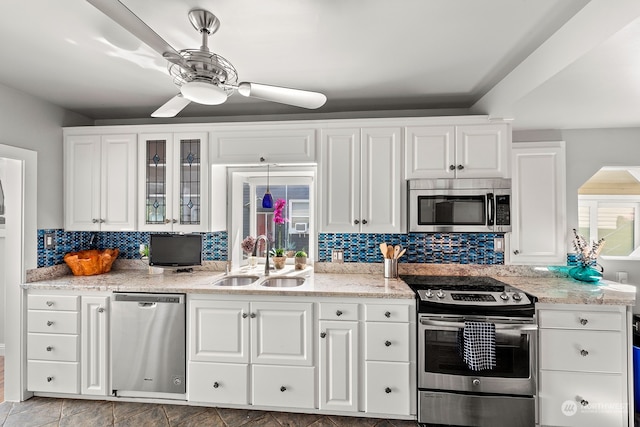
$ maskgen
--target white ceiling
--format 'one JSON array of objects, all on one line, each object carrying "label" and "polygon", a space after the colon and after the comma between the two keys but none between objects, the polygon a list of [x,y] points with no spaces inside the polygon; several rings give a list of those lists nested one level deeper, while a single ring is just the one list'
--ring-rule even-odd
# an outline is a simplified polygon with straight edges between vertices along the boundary
[{"label": "white ceiling", "polygon": [[[212,11],[221,20],[221,28],[210,40],[210,49],[229,60],[238,71],[240,80],[325,92],[328,103],[312,113],[324,117],[346,112],[414,110],[427,114],[472,113],[513,119],[514,129],[551,129],[640,126],[640,1],[631,0],[335,0],[121,0],[128,7],[177,50],[200,47],[200,37],[188,21],[187,12],[198,6]],[[1,0],[0,37],[3,42],[4,64],[0,69],[0,82],[97,120],[148,118],[151,112],[179,91],[166,71],[166,61],[87,2],[79,0]],[[308,115],[308,110],[232,95],[223,106],[189,105],[178,117],[205,117],[219,119],[260,114]]]}]

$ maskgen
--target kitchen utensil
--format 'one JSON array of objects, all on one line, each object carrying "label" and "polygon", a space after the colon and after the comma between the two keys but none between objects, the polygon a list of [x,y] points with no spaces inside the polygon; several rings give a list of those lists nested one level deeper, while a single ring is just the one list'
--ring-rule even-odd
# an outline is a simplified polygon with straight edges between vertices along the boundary
[{"label": "kitchen utensil", "polygon": [[393,259],[394,255],[394,248],[392,245],[388,245],[387,248],[387,254],[386,258],[391,259]]},{"label": "kitchen utensil", "polygon": [[380,243],[380,250],[383,256],[383,258],[386,258],[387,256],[387,245],[384,241],[383,243]]},{"label": "kitchen utensil", "polygon": [[401,246],[400,245],[396,245],[394,248],[394,253],[393,258],[396,259],[398,258],[398,254],[399,254],[401,250]]},{"label": "kitchen utensil", "polygon": [[406,251],[406,248],[404,248],[404,250],[403,248],[397,256],[396,259],[398,259],[404,255]]}]

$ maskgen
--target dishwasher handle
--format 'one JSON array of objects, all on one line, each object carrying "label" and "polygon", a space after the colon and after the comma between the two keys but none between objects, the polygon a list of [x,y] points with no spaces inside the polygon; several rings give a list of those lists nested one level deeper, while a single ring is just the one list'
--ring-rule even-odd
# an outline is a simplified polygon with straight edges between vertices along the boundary
[{"label": "dishwasher handle", "polygon": [[158,303],[167,304],[165,303],[174,304],[183,304],[185,301],[185,294],[157,294],[135,293],[114,293],[114,302],[127,302],[136,303],[141,307],[149,307],[152,305],[157,305]]},{"label": "dishwasher handle", "polygon": [[138,307],[143,308],[155,308],[157,305],[157,303],[153,302],[138,302]]}]

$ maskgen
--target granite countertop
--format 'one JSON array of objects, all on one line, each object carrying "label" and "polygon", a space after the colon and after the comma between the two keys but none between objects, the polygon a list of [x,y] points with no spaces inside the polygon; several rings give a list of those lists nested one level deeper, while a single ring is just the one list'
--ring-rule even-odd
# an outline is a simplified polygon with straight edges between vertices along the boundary
[{"label": "granite countertop", "polygon": [[[206,270],[189,273],[176,273],[168,271],[162,274],[150,274],[147,268],[118,269],[102,275],[81,277],[68,274],[55,278],[47,278],[46,274],[42,274],[29,283],[22,285],[26,289],[95,291],[146,292],[177,292],[181,293],[255,295],[386,298],[409,299],[414,297],[413,291],[401,280],[383,278],[382,264],[343,264],[339,267],[331,264],[317,264],[315,269],[310,268],[300,271],[293,270],[291,265],[271,276],[303,276],[306,280],[303,285],[295,287],[264,287],[259,284],[263,275],[260,268],[250,271],[243,269],[231,273],[238,274],[256,274],[262,277],[250,285],[236,287],[224,286],[211,286],[214,281],[224,276],[221,271]],[[635,305],[636,293],[635,286],[603,280],[596,284],[584,283],[538,267],[515,266],[417,265],[401,265],[400,274],[413,274],[459,276],[470,275],[489,276],[536,296],[540,303],[568,304]]]},{"label": "granite countertop", "polygon": [[195,271],[191,273],[181,273],[167,272],[160,274],[149,274],[147,270],[119,270],[97,276],[73,276],[69,275],[57,278],[45,279],[22,285],[27,289],[137,292],[168,292],[213,294],[299,296],[352,297],[413,299],[415,294],[402,280],[384,279],[382,275],[364,274],[315,273],[310,267],[300,272],[287,267],[281,272],[273,274],[269,277],[292,276],[303,276],[306,280],[302,285],[295,287],[266,287],[259,284],[265,275],[258,269],[251,271],[243,270],[235,271],[230,275],[241,274],[255,274],[261,277],[253,283],[243,286],[212,286],[214,281],[225,276],[224,273],[212,271]]}]

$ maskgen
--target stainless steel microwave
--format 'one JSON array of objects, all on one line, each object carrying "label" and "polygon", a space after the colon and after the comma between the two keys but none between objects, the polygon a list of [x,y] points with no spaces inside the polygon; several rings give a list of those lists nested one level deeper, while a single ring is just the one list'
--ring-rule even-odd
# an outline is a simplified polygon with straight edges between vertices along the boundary
[{"label": "stainless steel microwave", "polygon": [[408,216],[410,232],[511,232],[511,179],[435,179],[433,180],[408,180]]}]

